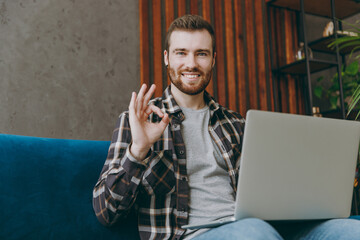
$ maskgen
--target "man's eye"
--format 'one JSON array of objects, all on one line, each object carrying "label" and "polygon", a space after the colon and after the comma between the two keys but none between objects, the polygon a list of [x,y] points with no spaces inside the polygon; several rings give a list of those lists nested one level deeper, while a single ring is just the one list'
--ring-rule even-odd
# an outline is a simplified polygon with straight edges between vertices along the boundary
[{"label": "man's eye", "polygon": [[207,53],[203,52],[198,53],[199,56],[207,56]]},{"label": "man's eye", "polygon": [[183,52],[176,52],[176,55],[185,55],[185,53]]}]

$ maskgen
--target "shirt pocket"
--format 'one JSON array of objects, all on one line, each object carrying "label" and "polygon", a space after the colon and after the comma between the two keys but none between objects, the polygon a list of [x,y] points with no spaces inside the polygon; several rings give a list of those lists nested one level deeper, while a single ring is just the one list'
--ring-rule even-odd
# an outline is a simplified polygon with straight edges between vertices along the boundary
[{"label": "shirt pocket", "polygon": [[153,194],[157,195],[161,194],[161,195],[170,193],[174,192],[175,188],[175,184],[176,182],[174,170],[174,165],[172,157],[172,150],[164,150],[157,152],[152,152],[150,159],[147,170],[145,170],[142,180],[142,184],[149,195],[153,195]]}]

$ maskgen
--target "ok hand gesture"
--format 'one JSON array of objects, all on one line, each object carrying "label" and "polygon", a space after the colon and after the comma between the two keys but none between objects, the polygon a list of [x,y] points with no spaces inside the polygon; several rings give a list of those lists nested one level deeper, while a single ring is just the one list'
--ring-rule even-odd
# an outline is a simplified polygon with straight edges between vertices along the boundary
[{"label": "ok hand gesture", "polygon": [[[132,139],[132,144],[130,150],[132,154],[137,160],[142,161],[145,157],[152,145],[160,138],[166,127],[169,123],[169,119],[168,114],[164,113],[156,106],[152,105],[148,105],[149,101],[154,93],[156,86],[152,85],[146,93],[147,86],[143,84],[138,94],[138,95],[133,91],[129,107],[129,120],[131,129]],[[152,112],[156,114],[163,119],[158,123],[152,123],[147,121],[149,116]]]}]

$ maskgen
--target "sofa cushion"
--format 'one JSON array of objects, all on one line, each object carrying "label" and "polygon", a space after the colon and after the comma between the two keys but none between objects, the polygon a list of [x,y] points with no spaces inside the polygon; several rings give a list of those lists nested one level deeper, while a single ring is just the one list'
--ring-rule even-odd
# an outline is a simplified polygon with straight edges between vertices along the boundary
[{"label": "sofa cushion", "polygon": [[104,227],[97,221],[92,208],[92,190],[98,178],[106,157],[110,142],[104,141],[70,140],[41,138],[0,134],[0,213],[0,239],[138,239],[138,234],[135,216],[131,215],[127,220],[111,228]]}]

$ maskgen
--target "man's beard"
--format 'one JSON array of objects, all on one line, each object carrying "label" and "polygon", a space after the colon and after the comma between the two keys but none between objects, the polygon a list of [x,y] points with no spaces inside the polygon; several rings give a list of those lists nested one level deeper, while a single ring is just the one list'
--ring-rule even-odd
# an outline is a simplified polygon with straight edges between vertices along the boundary
[{"label": "man's beard", "polygon": [[[198,68],[194,68],[190,69],[189,68],[177,71],[177,74],[175,74],[175,71],[169,64],[168,69],[168,75],[171,81],[175,86],[177,88],[182,92],[189,95],[196,95],[200,93],[205,90],[205,89],[208,85],[211,79],[212,73],[212,68],[209,72],[205,73],[199,69]],[[190,86],[183,83],[181,79],[182,73],[182,72],[186,72],[188,73],[195,72],[200,73],[200,82],[198,83],[194,86]]]}]

